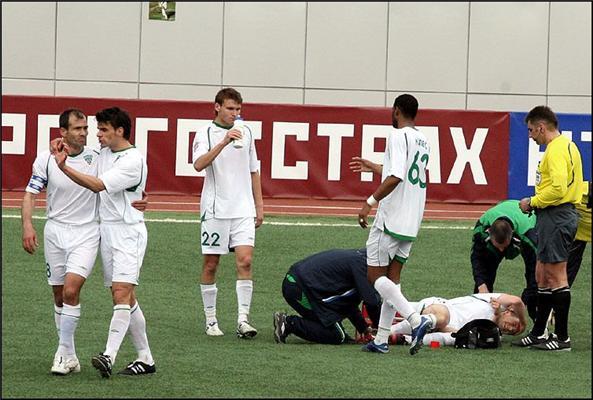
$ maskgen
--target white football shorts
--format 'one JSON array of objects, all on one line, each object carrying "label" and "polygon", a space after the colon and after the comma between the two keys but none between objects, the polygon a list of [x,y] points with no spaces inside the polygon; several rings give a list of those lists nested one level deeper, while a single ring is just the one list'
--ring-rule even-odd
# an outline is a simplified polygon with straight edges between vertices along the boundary
[{"label": "white football shorts", "polygon": [[389,266],[392,260],[395,259],[404,264],[409,256],[412,246],[412,242],[397,239],[385,233],[373,224],[370,229],[369,235],[366,243],[367,255],[367,264],[370,266],[384,267]]},{"label": "white football shorts", "polygon": [[113,282],[123,282],[138,285],[139,276],[147,244],[147,231],[144,222],[134,224],[116,223],[104,223],[100,223],[101,241],[101,256],[103,265],[104,283],[106,287],[111,287]]},{"label": "white football shorts", "polygon": [[99,222],[93,222],[81,225],[68,225],[49,219],[44,228],[44,251],[46,263],[46,272],[49,286],[63,285],[66,273],[74,273],[85,278],[89,277],[93,269],[95,262],[100,240],[99,226]]},{"label": "white football shorts", "polygon": [[245,218],[223,219],[212,218],[201,222],[201,246],[202,254],[219,254],[221,255],[228,254],[231,248],[244,245],[254,247],[255,239],[255,221],[253,217],[247,217]]}]

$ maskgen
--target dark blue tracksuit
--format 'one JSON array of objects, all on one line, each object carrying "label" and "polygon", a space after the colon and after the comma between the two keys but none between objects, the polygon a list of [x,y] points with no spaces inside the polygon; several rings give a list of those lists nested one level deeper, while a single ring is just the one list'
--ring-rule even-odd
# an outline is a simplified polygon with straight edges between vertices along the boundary
[{"label": "dark blue tracksuit", "polygon": [[282,288],[284,299],[302,316],[287,316],[287,331],[309,341],[327,344],[341,344],[348,338],[341,324],[342,319],[348,318],[359,332],[364,332],[367,326],[359,309],[361,301],[365,302],[372,320],[377,322],[380,309],[380,297],[367,279],[366,249],[334,249],[312,255],[292,265],[284,279]]}]

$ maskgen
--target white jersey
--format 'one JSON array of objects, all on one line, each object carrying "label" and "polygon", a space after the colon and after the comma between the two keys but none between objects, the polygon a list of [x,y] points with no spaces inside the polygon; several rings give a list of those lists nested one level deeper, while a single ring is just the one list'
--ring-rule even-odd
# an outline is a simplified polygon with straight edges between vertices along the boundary
[{"label": "white jersey", "polygon": [[433,298],[424,299],[419,302],[425,306],[432,304],[441,304],[447,307],[450,317],[448,327],[458,330],[473,319],[488,319],[494,321],[494,310],[490,303],[490,299],[496,299],[501,296],[501,293],[477,293],[475,294],[451,299]]},{"label": "white jersey", "polygon": [[133,224],[145,221],[142,212],[132,207],[131,203],[136,200],[141,200],[143,191],[146,185],[147,175],[147,165],[139,150],[133,146],[126,149],[114,152],[107,147],[101,149],[98,162],[98,176],[102,181],[106,189],[100,192],[101,207],[99,211],[101,223],[120,223]]},{"label": "white jersey", "polygon": [[[98,196],[92,191],[77,184],[64,174],[56,164],[54,156],[48,151],[44,151],[35,159],[30,180],[25,190],[35,195],[39,194],[45,187],[47,191],[46,210],[48,219],[64,224],[73,225],[83,225],[91,222],[98,221]],[[75,156],[68,156],[66,163],[71,168],[88,175],[97,176],[98,158],[99,152],[85,146],[82,152]]]},{"label": "white jersey", "polygon": [[398,239],[403,240],[414,241],[419,230],[425,206],[427,177],[426,170],[430,149],[425,136],[418,129],[411,127],[405,127],[401,129],[396,129],[388,136],[383,165],[382,182],[388,177],[393,176],[401,179],[401,181],[392,192],[380,201],[376,216],[375,223],[378,228]]},{"label": "white jersey", "polygon": [[[205,168],[206,174],[201,195],[200,212],[202,220],[211,218],[224,219],[255,217],[256,215],[252,185],[251,173],[259,171],[259,165],[253,135],[249,127],[245,125],[243,140],[245,145],[241,148],[236,148],[231,145],[225,147],[209,166]],[[212,122],[197,131],[193,143],[193,162],[206,153],[223,140],[228,130]]]}]

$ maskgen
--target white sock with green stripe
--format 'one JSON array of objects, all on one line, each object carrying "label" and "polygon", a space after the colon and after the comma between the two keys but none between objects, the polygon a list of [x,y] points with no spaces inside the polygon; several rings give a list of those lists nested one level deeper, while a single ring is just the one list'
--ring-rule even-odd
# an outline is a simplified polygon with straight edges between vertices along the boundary
[{"label": "white sock with green stripe", "polygon": [[132,342],[138,354],[138,358],[137,359],[147,364],[152,365],[154,362],[148,342],[146,331],[146,321],[138,302],[131,308],[130,315],[129,334]]},{"label": "white sock with green stripe", "polygon": [[67,356],[75,356],[74,334],[77,327],[81,312],[81,308],[80,304],[76,305],[69,305],[64,302],[62,310],[60,328],[60,337],[58,350],[59,354]]},{"label": "white sock with green stripe", "polygon": [[248,321],[253,290],[253,281],[246,279],[236,280],[236,291],[238,303],[238,318],[237,322],[240,323],[244,321]]},{"label": "white sock with green stripe", "polygon": [[111,359],[112,363],[114,363],[117,354],[129,327],[130,321],[130,306],[127,304],[116,304],[113,309],[114,310],[109,330],[109,334],[104,355],[109,355]]},{"label": "white sock with green stripe", "polygon": [[217,321],[216,316],[216,310],[217,288],[216,283],[211,284],[200,284],[201,295],[203,303],[203,307],[206,319],[206,323],[207,325]]},{"label": "white sock with green stripe", "polygon": [[54,304],[54,320],[58,337],[59,339],[60,335],[61,315],[62,313],[63,307],[60,307]]}]

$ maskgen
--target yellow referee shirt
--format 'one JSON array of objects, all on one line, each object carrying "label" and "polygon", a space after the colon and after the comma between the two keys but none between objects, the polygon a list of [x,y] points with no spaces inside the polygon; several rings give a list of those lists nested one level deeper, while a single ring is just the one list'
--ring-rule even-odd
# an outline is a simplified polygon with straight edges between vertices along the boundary
[{"label": "yellow referee shirt", "polygon": [[581,156],[577,146],[564,135],[559,135],[548,144],[541,161],[538,166],[536,176],[535,196],[531,197],[530,205],[535,208],[544,208],[550,206],[557,206],[566,203],[571,203],[576,204],[580,202],[582,197],[583,177]]},{"label": "yellow referee shirt", "polygon": [[576,204],[576,208],[579,214],[579,218],[577,231],[575,239],[588,242],[591,242],[592,214],[592,210],[586,207],[587,202],[588,198],[588,184],[585,180],[583,183],[583,188],[582,201]]}]

